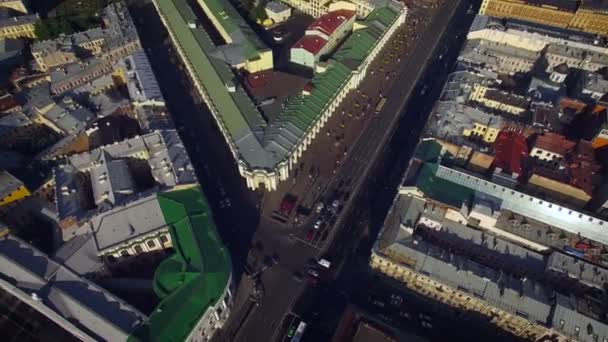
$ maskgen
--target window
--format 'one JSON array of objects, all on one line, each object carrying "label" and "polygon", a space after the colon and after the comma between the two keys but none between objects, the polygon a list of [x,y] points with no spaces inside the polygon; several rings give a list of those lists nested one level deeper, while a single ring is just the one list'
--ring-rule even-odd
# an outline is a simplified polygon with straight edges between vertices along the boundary
[{"label": "window", "polygon": [[580,328],[581,327],[575,326],[575,336],[579,336]]},{"label": "window", "polygon": [[126,250],[122,250],[120,253],[121,256],[124,257],[128,257],[129,255],[128,251]]},{"label": "window", "polygon": [[138,244],[134,246],[134,249],[135,253],[139,254],[142,253],[143,253],[143,247],[142,249],[141,245]]},{"label": "window", "polygon": [[148,240],[147,242],[147,246],[150,248],[156,248],[156,244],[154,240]]},{"label": "window", "polygon": [[160,239],[163,244],[169,243],[167,242],[169,241],[167,235],[164,235],[164,234],[160,236]]}]

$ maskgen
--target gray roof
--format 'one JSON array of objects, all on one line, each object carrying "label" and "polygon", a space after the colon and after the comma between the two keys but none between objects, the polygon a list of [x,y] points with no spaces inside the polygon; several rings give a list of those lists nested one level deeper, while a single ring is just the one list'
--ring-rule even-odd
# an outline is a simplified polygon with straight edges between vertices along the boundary
[{"label": "gray roof", "polygon": [[60,50],[65,51],[72,51],[74,46],[79,46],[83,44],[105,38],[105,31],[98,27],[68,35],[62,35],[52,40],[39,41],[34,43],[31,48],[33,53],[39,53],[44,57]]},{"label": "gray roof", "polygon": [[71,88],[74,88],[73,83],[77,81],[90,78],[93,79],[99,77],[112,71],[111,63],[98,57],[93,57],[83,61],[81,61],[65,65],[55,69],[50,72],[51,88],[54,92],[60,92],[60,88],[67,85]]},{"label": "gray roof", "polygon": [[[489,267],[484,266],[466,258],[431,244],[415,235],[411,235],[405,227],[400,225],[395,225],[391,227],[385,227],[379,238],[379,242],[374,248],[376,252],[386,255],[395,256],[406,256],[415,260],[414,271],[426,275],[451,287],[471,294],[486,301],[492,305],[511,313],[521,315],[534,322],[548,323],[551,307],[549,297],[545,288],[531,280],[518,279]],[[416,211],[424,212],[424,205],[418,202]],[[419,201],[411,197],[406,197],[405,201]],[[429,205],[427,212],[433,210]],[[412,214],[406,214],[407,218]]]},{"label": "gray roof", "polygon": [[11,130],[18,127],[24,127],[33,124],[29,117],[22,112],[13,112],[0,117],[0,136],[4,130]]},{"label": "gray roof", "polygon": [[[600,322],[577,311],[578,302],[575,298],[566,296],[558,293],[556,297],[556,303],[552,323],[553,328],[561,333],[578,341],[587,342],[605,341],[608,337],[608,326],[604,323]],[[594,335],[597,335],[597,339],[594,339]]]},{"label": "gray roof", "polygon": [[127,86],[131,99],[136,102],[143,102],[152,100],[163,101],[163,97],[160,88],[148,59],[144,51],[140,50],[135,53],[127,57],[125,62],[127,71],[127,75],[128,81]]},{"label": "gray roof", "polygon": [[29,15],[23,15],[11,17],[1,17],[0,20],[0,28],[30,24],[36,22],[39,18],[38,14],[33,14]]},{"label": "gray roof", "polygon": [[16,190],[18,187],[23,186],[23,183],[18,179],[6,171],[0,171],[0,198],[4,198],[6,196],[10,193]]},{"label": "gray roof", "polygon": [[267,3],[265,7],[268,10],[273,12],[274,13],[280,13],[284,11],[290,10],[290,7],[280,2],[274,1],[270,1],[272,2]]},{"label": "gray roof", "polygon": [[451,101],[438,102],[429,121],[429,131],[433,136],[442,137],[452,136],[459,139],[462,136],[463,130],[473,128],[473,123],[479,123],[499,129],[503,126],[504,120],[502,117],[485,112],[479,109]]},{"label": "gray roof", "polygon": [[539,52],[517,48],[509,45],[478,39],[471,39],[466,42],[458,57],[458,60],[478,65],[485,65],[489,67],[499,68],[502,67],[500,60],[501,57],[510,57],[520,59],[526,61],[531,64],[535,62],[542,54]]},{"label": "gray roof", "polygon": [[[469,227],[466,222],[459,223],[445,218],[447,208],[437,203],[430,203],[420,198],[402,195],[397,199],[391,212],[394,218],[390,224],[414,228],[418,234],[441,244],[444,248],[465,253],[475,260],[480,261],[489,261],[497,267],[516,274],[527,273],[539,275],[545,271],[545,262],[542,254],[526,248],[499,236],[495,236],[491,233]],[[434,227],[425,224],[425,218],[433,221],[439,225]],[[480,203],[484,199],[476,196],[478,200],[473,203]],[[401,238],[408,237],[402,234]]]},{"label": "gray roof", "polygon": [[92,218],[90,222],[90,228],[93,234],[97,247],[100,252],[145,235],[167,228],[165,220],[157,199],[156,193],[152,195],[132,202],[123,207],[118,207],[100,214]]},{"label": "gray roof", "polygon": [[127,7],[123,2],[115,2],[104,8],[103,13],[104,24],[107,26],[104,32],[106,39],[105,43],[103,47],[104,51],[110,51],[117,48],[120,48],[129,43],[139,41],[139,37]]},{"label": "gray roof", "polygon": [[43,114],[45,118],[49,120],[63,131],[64,131],[66,135],[76,135],[83,131],[91,121],[97,117],[88,109],[77,104],[71,98],[67,97],[54,106],[47,112]]},{"label": "gray roof", "polygon": [[61,245],[61,247],[57,250],[53,256],[53,259],[67,267],[80,276],[85,276],[96,273],[103,269],[105,265],[101,257],[98,256],[98,250],[91,233],[80,235],[78,235]]},{"label": "gray roof", "polygon": [[[525,276],[530,271],[542,276],[544,264],[543,256],[499,237],[495,237],[446,218],[446,208],[439,204],[409,195],[399,195],[389,212],[374,248],[374,252],[387,258],[395,260],[417,272],[449,286],[488,302],[492,306],[523,317],[532,322],[546,325],[574,338],[576,327],[580,330],[577,340],[592,341],[592,336],[588,336],[587,325],[591,323],[593,333],[598,334],[600,342],[607,336],[608,326],[581,312],[587,312],[592,315],[584,301],[574,297],[570,298],[557,293],[557,300],[554,305],[550,299],[553,289]],[[554,252],[548,261],[548,267],[576,264],[570,257],[559,252]],[[480,254],[493,255],[492,267],[485,266],[476,262]],[[506,263],[523,270],[522,278],[512,277]],[[594,270],[591,264],[579,259],[578,263],[584,263],[590,272]],[[407,265],[404,260],[413,261]],[[584,277],[578,277],[585,283]],[[607,271],[602,269],[602,276]]]},{"label": "gray roof", "polygon": [[537,198],[493,183],[477,177],[439,165],[436,176],[449,181],[469,188],[473,190],[502,199],[502,210],[507,210],[561,229],[574,234],[581,234],[582,237],[608,245],[608,222],[569,208],[564,207],[555,203]]},{"label": "gray roof", "polygon": [[516,31],[537,34],[557,39],[561,39],[590,45],[594,45],[597,38],[595,34],[583,32],[584,31],[566,29],[539,24],[528,21],[511,18],[492,17],[481,15],[477,15],[474,20],[469,31],[470,32],[486,29],[486,28],[491,29],[504,31],[506,30],[511,32]]},{"label": "gray roof", "polygon": [[113,160],[106,151],[102,152],[100,161],[90,169],[90,174],[94,200],[97,206],[106,201],[113,205],[123,202],[118,198],[130,196],[135,192],[135,186],[127,162],[123,159]]},{"label": "gray roof", "polygon": [[592,92],[603,94],[608,93],[608,79],[602,75],[598,73],[587,71],[583,71],[581,77],[583,89]]},{"label": "gray roof", "polygon": [[[146,318],[143,314],[120,299],[98,286],[80,277],[66,267],[52,260],[47,256],[28,244],[10,235],[0,239],[0,274],[16,288],[28,294],[35,294],[40,299],[37,303],[74,325],[97,340],[116,341],[126,339]],[[36,307],[43,315],[45,312]]]},{"label": "gray roof", "polygon": [[608,65],[608,54],[600,53],[598,52],[562,44],[548,44],[546,51],[547,54],[553,54],[566,57],[573,58],[577,59],[581,61],[586,60],[593,63],[598,63],[604,65]]},{"label": "gray roof", "polygon": [[113,113],[121,107],[125,106],[130,105],[130,101],[122,97],[114,96],[108,93],[101,93],[89,97],[88,99],[95,111],[99,117],[105,117]]},{"label": "gray roof", "polygon": [[48,106],[55,103],[51,96],[50,92],[49,83],[44,83],[19,93],[19,97],[21,97],[24,103],[23,107],[25,111],[32,109],[37,109],[39,110]]},{"label": "gray roof", "polygon": [[547,269],[555,271],[566,275],[588,286],[597,288],[603,291],[605,284],[608,284],[608,270],[583,260],[578,259],[572,256],[556,251],[550,255],[547,261]]},{"label": "gray roof", "polygon": [[[133,181],[127,167],[123,162],[113,163],[111,162],[131,157],[146,159],[157,186],[164,188],[171,188],[177,185],[196,183],[196,177],[184,146],[175,130],[163,130],[150,133],[98,148],[91,151],[71,156],[68,160],[68,164],[55,168],[56,197],[58,214],[60,219],[72,216],[83,218],[92,213],[82,208],[87,208],[86,201],[80,189],[87,184],[85,175],[89,174],[92,190],[95,198],[100,199],[107,190],[110,195],[109,203],[99,202],[97,211],[102,211],[110,205],[122,205],[134,196],[130,194],[131,185]],[[106,172],[103,183],[99,178]]]}]

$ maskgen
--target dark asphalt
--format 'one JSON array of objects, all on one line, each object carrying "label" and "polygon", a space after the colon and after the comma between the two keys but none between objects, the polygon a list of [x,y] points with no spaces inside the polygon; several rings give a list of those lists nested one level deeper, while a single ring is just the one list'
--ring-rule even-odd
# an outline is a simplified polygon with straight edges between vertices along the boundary
[{"label": "dark asphalt", "polygon": [[[270,341],[279,339],[284,331],[279,331],[284,318],[294,306],[305,315],[310,310],[306,305],[296,304],[298,298],[305,302],[312,291],[306,291],[306,280],[299,282],[293,278],[294,270],[305,274],[309,259],[321,255],[321,251],[297,239],[284,227],[267,218],[260,219],[259,210],[260,194],[248,190],[238,172],[233,159],[209,112],[196,96],[168,41],[166,32],[152,5],[138,2],[132,10],[144,46],[150,59],[177,127],[187,148],[201,184],[213,210],[218,229],[232,256],[235,282],[239,283],[246,263],[253,273],[263,268],[264,258],[276,253],[281,260],[259,274],[265,295],[247,316],[240,313],[238,307],[234,308],[236,318],[216,339],[223,341]],[[335,228],[327,239],[326,246],[334,246],[326,253],[338,264],[354,251],[361,236],[367,236],[369,247],[362,243],[358,250],[367,255],[375,234],[365,223],[379,221],[394,196],[395,186],[399,181],[432,104],[451,65],[446,61],[454,61],[469,23],[462,12],[457,24],[464,27],[459,40],[454,38],[458,30],[450,29],[442,44],[435,48],[452,17],[452,10],[461,1],[448,1],[448,7],[440,9],[436,15],[424,17],[420,20],[431,19],[410,57],[404,61],[398,84],[391,92],[383,113],[371,123],[351,151],[337,178],[346,182],[341,186],[351,192],[352,197],[336,220]],[[353,264],[345,263],[342,273],[351,276]],[[401,123],[390,144],[385,144],[395,131],[399,118]],[[338,184],[336,180],[326,191],[330,195]],[[420,78],[427,65],[433,65]],[[347,287],[339,278],[338,285]],[[249,250],[253,251],[248,259]]]}]

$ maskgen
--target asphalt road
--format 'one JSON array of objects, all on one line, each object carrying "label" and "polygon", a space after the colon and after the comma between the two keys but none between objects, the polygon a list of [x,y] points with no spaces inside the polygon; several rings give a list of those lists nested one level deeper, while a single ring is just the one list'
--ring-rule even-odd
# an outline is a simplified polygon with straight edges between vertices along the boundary
[{"label": "asphalt road", "polygon": [[[305,275],[309,259],[329,254],[333,256],[336,249],[325,250],[331,243],[334,234],[341,235],[341,215],[337,216],[334,229],[321,250],[307,244],[293,235],[268,218],[262,217],[259,228],[253,239],[261,241],[265,249],[279,255],[281,260],[279,264],[267,268],[260,277],[266,295],[245,321],[238,321],[240,328],[234,338],[229,333],[223,340],[248,341],[270,341],[281,339],[284,331],[277,331],[278,327],[284,326],[283,322],[287,314],[307,286],[293,278],[294,271]],[[331,195],[342,180],[342,190],[356,195],[359,187],[374,161],[375,156],[382,152],[385,143],[391,136],[396,123],[402,115],[401,110],[424,70],[424,66],[433,62],[449,48],[458,52],[459,45],[453,48],[454,40],[446,40],[443,46],[435,47],[447,26],[453,10],[459,2],[450,2],[449,7],[441,9],[429,24],[427,29],[416,45],[412,47],[413,53],[405,62],[398,81],[399,86],[393,88],[383,112],[370,122],[369,126],[352,149],[338,176],[325,190],[325,197],[331,203]],[[415,89],[414,96],[421,96],[430,90],[426,84]],[[434,87],[435,79],[429,78],[422,82]],[[410,131],[409,135],[416,138],[420,131]],[[420,112],[421,121],[425,120],[425,112]],[[441,62],[445,72],[449,63]],[[348,212],[349,201],[342,212]],[[431,105],[434,99],[427,100]],[[314,219],[307,223],[313,224]],[[411,145],[415,145],[415,139]]]},{"label": "asphalt road", "polygon": [[[232,256],[235,282],[240,283],[242,268],[248,268],[250,273],[259,273],[259,287],[264,294],[253,307],[246,305],[234,308],[232,321],[216,339],[223,341],[270,341],[280,338],[283,319],[307,287],[305,274],[309,260],[323,254],[320,249],[332,245],[333,235],[338,235],[333,244],[338,246],[340,241],[351,236],[355,229],[340,231],[342,217],[351,212],[349,205],[355,201],[346,201],[342,213],[335,218],[334,229],[323,245],[311,246],[301,236],[267,216],[260,217],[262,199],[259,193],[249,191],[238,173],[229,151],[210,114],[197,97],[172,48],[153,6],[138,2],[132,10],[141,38],[152,64],[171,113],[183,139],[206,195],[212,207],[218,229]],[[412,54],[402,62],[402,71],[395,82],[401,85],[394,87],[382,113],[370,120],[369,126],[351,149],[335,181],[329,183],[319,195],[328,199],[344,179],[341,185],[343,193],[350,192],[352,197],[357,197],[358,190],[376,156],[387,153],[384,142],[391,137],[396,122],[402,115],[401,110],[408,99],[408,94],[414,89],[415,98],[426,98],[431,89],[417,81],[424,69],[455,43],[449,41],[435,51],[434,47],[448,24],[451,14],[450,7],[439,10],[435,16],[422,17],[424,21],[434,18],[427,24],[428,28],[411,48]],[[343,248],[334,248],[327,252],[337,259],[340,253],[345,255],[350,252]],[[409,130],[408,136],[412,138],[410,145],[414,145],[419,131]],[[302,273],[304,278],[301,282],[294,278],[294,271]],[[435,77],[427,77],[422,83],[435,84]],[[373,171],[366,179],[382,177]],[[426,112],[420,111],[418,119],[424,121]],[[272,255],[277,255],[278,263],[268,261]],[[369,205],[356,200],[354,207]],[[351,214],[349,223],[358,222]],[[244,285],[242,291],[252,291]],[[457,2],[448,1],[453,8]],[[390,165],[386,161],[381,161],[381,165]],[[248,314],[241,314],[246,309]]]}]

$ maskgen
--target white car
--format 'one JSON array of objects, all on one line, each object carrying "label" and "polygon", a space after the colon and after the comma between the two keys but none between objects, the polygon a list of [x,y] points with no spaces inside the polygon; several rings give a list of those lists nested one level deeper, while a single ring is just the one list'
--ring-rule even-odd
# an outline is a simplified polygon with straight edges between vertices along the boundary
[{"label": "white car", "polygon": [[308,272],[308,274],[314,277],[319,277],[319,272],[313,269],[309,269]]},{"label": "white car", "polygon": [[315,213],[320,213],[324,208],[324,204],[323,202],[319,202],[316,207],[315,211],[317,212]]},{"label": "white car", "polygon": [[340,201],[336,199],[336,201],[335,199],[332,203],[332,207],[337,208],[339,206],[340,202]]},{"label": "white car", "polygon": [[322,220],[317,220],[315,223],[313,228],[316,230],[318,230],[320,227],[322,223]]},{"label": "white car", "polygon": [[318,261],[318,264],[328,269],[329,269],[331,265],[331,261],[330,263],[329,261],[325,259],[322,259]]}]

